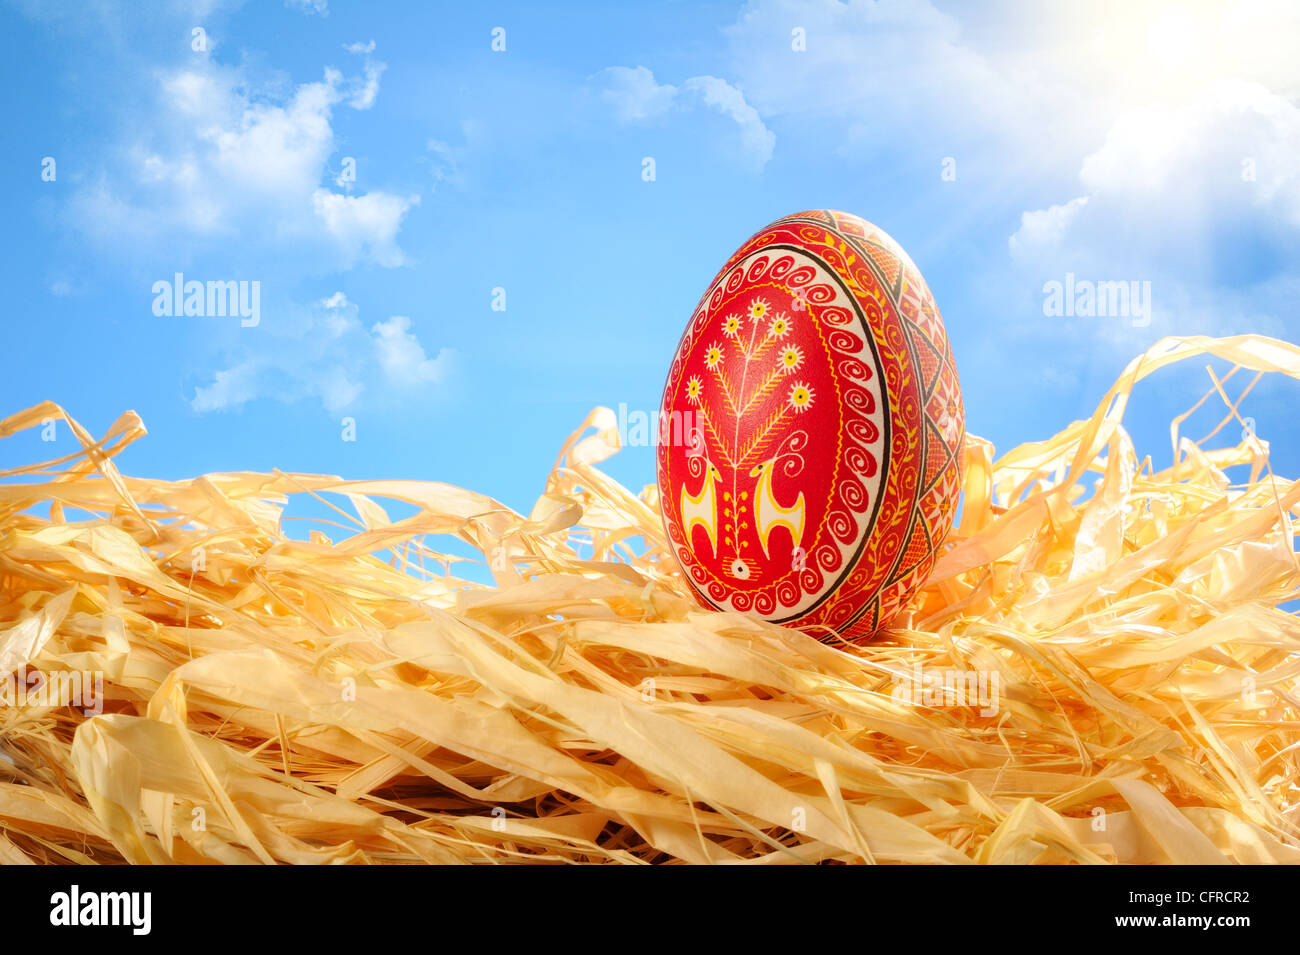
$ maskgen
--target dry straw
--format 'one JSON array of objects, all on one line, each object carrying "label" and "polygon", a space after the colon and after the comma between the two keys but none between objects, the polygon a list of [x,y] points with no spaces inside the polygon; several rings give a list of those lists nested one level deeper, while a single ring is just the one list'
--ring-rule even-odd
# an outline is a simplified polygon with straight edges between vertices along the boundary
[{"label": "dry straw", "polygon": [[[1240,444],[1214,451],[1172,433],[1176,464],[1160,472],[1138,457],[1120,421],[1134,382],[1169,363],[1209,352],[1242,369],[1300,377],[1300,347],[1244,336],[1164,340],[1131,364],[1091,418],[994,460],[988,442],[967,438],[964,514],[928,586],[897,626],[866,647],[835,648],[797,631],[695,608],[665,550],[653,487],[635,496],[594,467],[618,447],[611,413],[598,409],[568,442],[533,512],[525,517],[486,497],[446,485],[413,481],[352,482],[317,475],[229,473],[170,483],[123,476],[111,458],[145,430],[128,412],[98,441],[50,402],[0,422],[0,438],[62,418],[83,446],[76,455],[8,471],[0,488],[0,674],[103,675],[103,714],[89,715],[52,697],[0,706],[0,861],[105,863],[572,862],[1185,863],[1299,861],[1300,621],[1277,606],[1296,596],[1300,572],[1292,537],[1300,485],[1271,475],[1265,444],[1244,428]],[[280,517],[289,495],[331,496],[355,513],[352,534],[290,539]],[[454,535],[496,558],[498,587],[454,579],[426,535]],[[1216,378],[1210,393],[1228,403],[1225,434],[1238,434],[1236,403]],[[391,521],[378,498],[417,505],[415,517]],[[1224,471],[1237,465],[1250,479],[1234,485]]]}]

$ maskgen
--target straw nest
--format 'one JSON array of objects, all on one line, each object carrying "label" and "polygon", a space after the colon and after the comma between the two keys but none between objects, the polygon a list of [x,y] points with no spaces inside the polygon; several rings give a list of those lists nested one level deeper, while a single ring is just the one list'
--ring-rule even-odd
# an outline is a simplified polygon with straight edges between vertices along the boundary
[{"label": "straw nest", "polygon": [[[1134,382],[1168,363],[1209,352],[1243,369],[1300,377],[1300,347],[1259,337],[1166,339],[1130,365],[1090,419],[995,458],[988,442],[968,436],[963,514],[928,585],[897,625],[865,647],[836,647],[794,630],[697,608],[666,551],[653,487],[633,495],[594,467],[618,448],[611,412],[599,408],[565,444],[543,494],[527,517],[472,491],[419,481],[352,482],[319,475],[228,473],[169,483],[121,475],[112,457],[145,430],[128,412],[98,441],[50,402],[3,420],[0,438],[62,418],[83,446],[76,455],[2,472],[0,515],[0,675],[11,675],[0,715],[0,861],[102,863],[564,863],[568,862],[1195,863],[1299,861],[1300,620],[1278,606],[1296,597],[1300,571],[1292,540],[1300,486],[1270,472],[1266,445],[1245,427],[1239,444],[1216,449],[1173,433],[1175,466],[1156,472],[1120,424]],[[352,529],[294,540],[281,524],[291,494],[333,501]],[[498,578],[493,588],[456,578],[456,561],[429,546],[435,535],[454,535],[480,549]],[[1219,428],[1236,435],[1237,400],[1215,378],[1207,395],[1228,405]],[[382,499],[416,505],[414,517],[390,520]],[[94,674],[103,677],[102,708],[83,705]],[[83,698],[57,698],[82,674]],[[995,688],[992,705],[959,694]]]}]

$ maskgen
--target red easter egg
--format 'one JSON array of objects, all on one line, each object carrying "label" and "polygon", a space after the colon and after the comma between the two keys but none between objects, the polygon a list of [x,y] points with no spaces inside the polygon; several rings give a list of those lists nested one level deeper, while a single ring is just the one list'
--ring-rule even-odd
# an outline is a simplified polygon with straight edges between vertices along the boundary
[{"label": "red easter egg", "polygon": [[700,300],[676,350],[663,394],[657,465],[664,525],[675,557],[697,599],[705,607],[746,613],[833,639],[826,627],[848,640],[866,639],[892,619],[926,578],[953,520],[961,487],[960,452],[964,437],[964,410],[954,362],[940,314],[920,273],[897,242],[869,222],[839,211],[812,211],[784,217],[755,234],[733,254]]}]

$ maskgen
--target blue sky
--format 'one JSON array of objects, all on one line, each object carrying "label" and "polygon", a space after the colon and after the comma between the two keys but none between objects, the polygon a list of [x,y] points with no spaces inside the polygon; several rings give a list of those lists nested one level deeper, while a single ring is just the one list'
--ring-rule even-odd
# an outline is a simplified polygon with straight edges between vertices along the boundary
[{"label": "blue sky", "polygon": [[[121,457],[127,472],[174,479],[217,470],[280,470],[450,481],[529,509],[563,440],[595,405],[652,410],[681,330],[714,271],[747,236],[784,213],[827,206],[874,220],[905,246],[930,283],[952,337],[971,430],[1005,450],[1087,415],[1128,360],[1163,335],[1258,333],[1300,339],[1300,69],[1293,52],[1300,11],[1286,3],[864,3],[465,4],[305,2],[37,3],[0,3],[0,74],[7,92],[0,167],[7,189],[2,277],[8,290],[3,414],[52,398],[98,434],[125,409],[137,410],[152,433]],[[258,281],[261,320],[155,315],[153,286],[179,272],[197,281]],[[1168,462],[1168,424],[1209,386],[1202,361],[1144,384],[1129,419],[1140,452]],[[1043,284],[1067,278],[1150,283],[1150,316],[1045,316]],[[1295,383],[1262,382],[1247,405],[1283,474],[1300,472],[1294,429]],[[632,488],[653,482],[652,450],[633,447],[608,464]],[[0,467],[53,456],[35,431],[0,443]],[[356,441],[343,441],[343,418],[354,418]]]}]

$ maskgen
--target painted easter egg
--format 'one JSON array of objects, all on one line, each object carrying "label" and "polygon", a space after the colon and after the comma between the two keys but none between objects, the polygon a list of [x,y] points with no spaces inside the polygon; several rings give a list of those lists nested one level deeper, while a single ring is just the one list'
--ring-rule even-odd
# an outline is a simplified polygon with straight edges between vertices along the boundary
[{"label": "painted easter egg", "polygon": [[673,358],[662,401],[657,466],[663,520],[672,551],[699,603],[709,608],[746,613],[808,631],[825,639],[865,640],[896,616],[929,573],[954,517],[960,491],[964,412],[955,364],[940,314],[923,278],[901,247],[875,225],[841,211],[810,211],[779,219],[750,238],[729,259],[698,303]]}]

